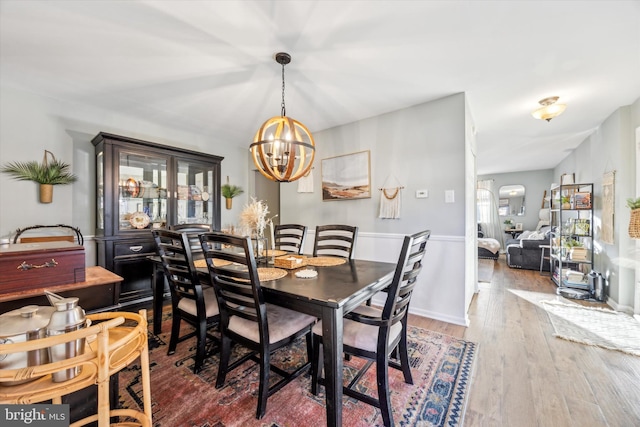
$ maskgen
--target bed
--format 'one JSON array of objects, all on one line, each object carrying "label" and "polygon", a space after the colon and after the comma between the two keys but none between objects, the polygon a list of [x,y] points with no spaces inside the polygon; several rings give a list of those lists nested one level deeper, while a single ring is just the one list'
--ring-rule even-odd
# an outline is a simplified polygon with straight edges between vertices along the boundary
[{"label": "bed", "polygon": [[497,260],[499,256],[500,250],[500,242],[495,239],[491,238],[478,238],[478,259],[488,259]]}]

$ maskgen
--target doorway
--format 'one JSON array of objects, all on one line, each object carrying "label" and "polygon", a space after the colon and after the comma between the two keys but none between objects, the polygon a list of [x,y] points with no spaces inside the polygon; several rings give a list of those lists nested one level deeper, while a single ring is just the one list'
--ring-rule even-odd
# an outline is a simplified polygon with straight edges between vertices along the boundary
[{"label": "doorway", "polygon": [[269,211],[267,218],[273,218],[274,225],[280,225],[280,183],[267,179],[258,171],[254,169],[254,193],[257,200],[263,200],[267,204]]}]

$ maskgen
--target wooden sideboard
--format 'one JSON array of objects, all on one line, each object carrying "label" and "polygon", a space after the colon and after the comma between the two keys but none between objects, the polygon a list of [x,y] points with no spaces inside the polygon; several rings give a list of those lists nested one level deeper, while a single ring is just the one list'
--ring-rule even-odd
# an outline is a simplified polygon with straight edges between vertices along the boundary
[{"label": "wooden sideboard", "polygon": [[50,305],[44,293],[45,290],[68,297],[78,297],[80,306],[89,313],[113,310],[119,308],[120,283],[124,278],[99,266],[86,268],[85,281],[80,282],[42,287],[0,294],[0,313],[2,313],[28,305]]}]

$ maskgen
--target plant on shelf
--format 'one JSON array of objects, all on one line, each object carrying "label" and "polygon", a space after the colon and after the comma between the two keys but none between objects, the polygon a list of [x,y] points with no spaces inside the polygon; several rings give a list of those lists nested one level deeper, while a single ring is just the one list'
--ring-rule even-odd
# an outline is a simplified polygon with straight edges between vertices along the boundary
[{"label": "plant on shelf", "polygon": [[570,209],[571,206],[570,201],[570,197],[568,196],[562,196],[561,200],[563,209]]},{"label": "plant on shelf", "polygon": [[513,220],[509,218],[508,218],[503,222],[504,224],[506,229],[510,229],[513,228]]},{"label": "plant on shelf", "polygon": [[640,239],[640,198],[627,198],[627,205],[631,210],[630,220],[629,225],[628,232],[630,237],[636,239]]},{"label": "plant on shelf", "polygon": [[226,209],[232,209],[232,199],[235,197],[240,195],[244,193],[244,190],[240,186],[232,185],[228,183],[221,186],[221,192],[222,196],[226,199]]},{"label": "plant on shelf", "polygon": [[[77,177],[69,172],[70,165],[61,161],[57,160],[51,152],[45,150],[44,158],[42,164],[36,161],[22,162],[11,162],[4,165],[0,170],[2,172],[11,175],[14,179],[19,180],[33,181],[40,184],[40,203],[51,203],[53,190],[53,185],[67,185],[77,181]],[[51,160],[47,159],[50,154]]]}]

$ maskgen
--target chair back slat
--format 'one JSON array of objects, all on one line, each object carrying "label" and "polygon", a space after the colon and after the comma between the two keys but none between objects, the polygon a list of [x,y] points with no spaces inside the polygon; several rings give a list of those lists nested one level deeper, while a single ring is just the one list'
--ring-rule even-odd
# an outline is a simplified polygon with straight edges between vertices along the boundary
[{"label": "chair back slat", "polygon": [[324,225],[316,227],[313,252],[313,256],[329,255],[342,257],[349,260],[353,259],[357,237],[358,227],[345,225]]},{"label": "chair back slat", "polygon": [[[253,321],[258,323],[262,339],[268,340],[268,328],[266,320],[266,308],[261,288],[255,259],[250,238],[231,235],[219,232],[208,232],[199,236],[204,257],[206,261],[211,281],[215,290],[221,315],[221,323],[224,329],[228,324],[230,316],[236,316]],[[233,264],[221,263],[216,267],[216,260],[229,261]]]},{"label": "chair back slat", "polygon": [[274,245],[276,249],[282,250],[299,254],[302,254],[306,237],[307,226],[296,224],[281,224],[275,226],[274,233]]}]

